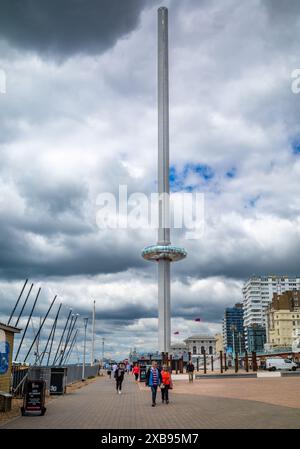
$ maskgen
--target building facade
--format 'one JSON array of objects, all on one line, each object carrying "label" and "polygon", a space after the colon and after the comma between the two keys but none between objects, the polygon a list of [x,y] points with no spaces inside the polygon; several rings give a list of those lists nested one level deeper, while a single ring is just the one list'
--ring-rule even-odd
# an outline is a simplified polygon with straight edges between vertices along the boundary
[{"label": "building facade", "polygon": [[13,327],[0,323],[0,391],[8,392],[10,391],[10,387],[12,371],[12,358],[13,354],[14,334],[20,332],[20,329]]},{"label": "building facade", "polygon": [[223,340],[224,350],[228,352],[234,352],[243,353],[245,350],[244,322],[243,317],[243,305],[240,303],[236,303],[234,307],[230,307],[225,309],[223,321]]},{"label": "building facade", "polygon": [[189,353],[190,351],[192,356],[199,355],[203,355],[205,349],[206,355],[215,355],[216,353],[216,339],[214,336],[206,335],[194,335],[184,340],[184,342],[186,346]]},{"label": "building facade", "polygon": [[216,343],[216,352],[219,353],[220,351],[224,351],[224,349],[223,334],[221,333],[217,333],[216,335],[215,333]]},{"label": "building facade", "polygon": [[300,291],[288,291],[280,295],[275,293],[273,296],[272,302],[269,306],[267,312],[267,344],[269,348],[284,347],[292,347],[296,340],[300,338]]},{"label": "building facade", "polygon": [[245,340],[247,343],[247,348],[248,352],[256,352],[263,351],[266,341],[266,328],[260,325],[254,324],[252,324],[252,325],[246,328],[245,327],[246,336]]},{"label": "building facade", "polygon": [[246,328],[254,324],[266,327],[266,312],[268,307],[272,300],[274,294],[281,294],[286,291],[296,291],[300,290],[300,277],[276,276],[269,275],[271,276],[254,276],[247,280],[244,285],[243,290],[244,325]]},{"label": "building facade", "polygon": [[253,276],[244,283],[243,290],[244,327],[245,329],[245,346],[248,351],[257,351],[261,350],[261,341],[265,338],[266,341],[267,312],[269,304],[271,303],[274,293],[279,295],[286,291],[300,291],[300,277],[291,277],[283,275],[269,275],[267,276]]}]

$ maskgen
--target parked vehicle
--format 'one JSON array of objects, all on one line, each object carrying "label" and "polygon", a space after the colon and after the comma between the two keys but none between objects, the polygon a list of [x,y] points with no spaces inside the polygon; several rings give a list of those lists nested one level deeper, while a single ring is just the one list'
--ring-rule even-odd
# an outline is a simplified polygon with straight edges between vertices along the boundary
[{"label": "parked vehicle", "polygon": [[279,357],[277,358],[267,358],[266,361],[266,369],[270,371],[273,371],[287,369],[285,370],[295,371],[297,368],[297,364],[291,360],[289,359],[284,359]]}]

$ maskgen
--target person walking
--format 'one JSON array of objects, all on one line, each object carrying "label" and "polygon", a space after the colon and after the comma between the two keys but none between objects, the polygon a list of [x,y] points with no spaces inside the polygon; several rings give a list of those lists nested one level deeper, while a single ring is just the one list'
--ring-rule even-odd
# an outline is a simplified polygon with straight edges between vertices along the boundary
[{"label": "person walking", "polygon": [[157,367],[157,362],[153,361],[151,366],[148,370],[146,374],[146,386],[148,386],[151,388],[152,398],[152,407],[156,407],[156,403],[157,389],[159,385],[160,387],[161,381],[162,379],[160,370]]},{"label": "person walking", "polygon": [[122,390],[122,383],[124,379],[125,369],[124,365],[123,364],[119,364],[116,370],[115,369],[114,377],[116,381],[116,390],[118,394],[121,394]]},{"label": "person walking", "polygon": [[139,375],[140,371],[140,369],[138,365],[136,365],[134,366],[132,371],[135,377],[135,380],[137,383]]},{"label": "person walking", "polygon": [[111,373],[112,369],[110,365],[109,365],[107,369],[107,374],[110,379],[111,379]]},{"label": "person walking", "polygon": [[189,382],[193,382],[193,377],[194,369],[195,369],[193,364],[191,360],[190,360],[187,366],[186,371],[188,372],[189,378]]},{"label": "person walking", "polygon": [[172,380],[171,373],[169,370],[167,365],[164,365],[162,371],[161,370],[162,382],[160,387],[161,389],[162,403],[170,404],[169,403],[169,390],[173,388],[173,384]]},{"label": "person walking", "polygon": [[113,377],[115,374],[116,369],[117,371],[118,365],[118,364],[114,363],[112,366]]}]

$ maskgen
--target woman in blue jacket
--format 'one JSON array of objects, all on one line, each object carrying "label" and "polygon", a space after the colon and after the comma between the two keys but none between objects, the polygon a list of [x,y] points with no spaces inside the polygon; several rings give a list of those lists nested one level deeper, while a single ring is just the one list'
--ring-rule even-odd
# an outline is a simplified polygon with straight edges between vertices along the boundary
[{"label": "woman in blue jacket", "polygon": [[153,361],[151,366],[148,370],[146,374],[146,386],[147,386],[151,387],[152,397],[152,407],[155,407],[156,403],[157,388],[159,387],[162,381],[161,374],[161,373],[157,366],[157,362]]}]

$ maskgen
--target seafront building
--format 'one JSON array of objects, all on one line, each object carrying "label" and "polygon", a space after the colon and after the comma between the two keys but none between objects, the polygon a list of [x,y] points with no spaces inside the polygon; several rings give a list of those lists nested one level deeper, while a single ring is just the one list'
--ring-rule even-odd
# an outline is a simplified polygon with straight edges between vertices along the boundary
[{"label": "seafront building", "polygon": [[186,345],[188,352],[195,356],[196,355],[203,355],[205,350],[206,355],[215,355],[216,353],[216,339],[214,336],[210,335],[203,335],[199,334],[201,335],[193,335],[184,340],[184,342]]},{"label": "seafront building", "polygon": [[245,351],[244,323],[243,316],[244,316],[243,307],[242,303],[236,303],[233,307],[229,307],[225,309],[223,321],[223,342],[224,348],[226,352],[241,353]]},{"label": "seafront building", "polygon": [[244,317],[245,339],[245,346],[248,351],[257,351],[261,350],[262,341],[266,341],[267,311],[268,307],[272,300],[274,294],[280,295],[287,291],[300,291],[300,277],[292,277],[283,275],[279,276],[275,275],[269,275],[267,276],[253,276],[246,281],[243,288],[243,303]]},{"label": "seafront building", "polygon": [[292,347],[295,341],[300,338],[300,291],[288,291],[280,295],[275,293],[271,303],[268,308],[266,316],[267,318],[267,348],[288,347]]},{"label": "seafront building", "polygon": [[215,333],[216,345],[216,352],[218,355],[220,351],[224,351],[224,350],[223,333],[218,333],[216,335]]}]

